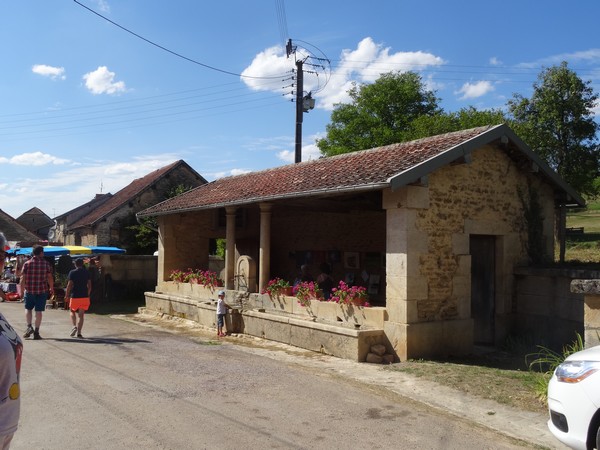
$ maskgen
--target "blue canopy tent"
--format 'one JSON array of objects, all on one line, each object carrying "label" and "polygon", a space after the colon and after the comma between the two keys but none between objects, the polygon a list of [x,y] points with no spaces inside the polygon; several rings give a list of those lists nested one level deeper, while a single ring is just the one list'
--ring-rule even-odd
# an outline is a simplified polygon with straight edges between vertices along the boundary
[{"label": "blue canopy tent", "polygon": [[[77,255],[102,254],[122,254],[126,252],[126,250],[115,247],[95,246],[78,247],[76,246],[44,246],[44,256],[58,256],[70,254]],[[27,255],[31,255],[34,247],[24,247],[22,248],[13,248],[6,251],[7,256]]]},{"label": "blue canopy tent", "polygon": [[124,249],[119,248],[115,247],[99,246],[89,246],[88,248],[91,250],[92,254],[122,254],[126,252],[126,250]]},{"label": "blue canopy tent", "polygon": [[[44,246],[44,256],[59,256],[68,254],[71,252],[67,248],[58,246]],[[7,251],[7,255],[11,256],[24,255],[31,255],[34,247],[24,247],[22,248],[14,248]]]}]

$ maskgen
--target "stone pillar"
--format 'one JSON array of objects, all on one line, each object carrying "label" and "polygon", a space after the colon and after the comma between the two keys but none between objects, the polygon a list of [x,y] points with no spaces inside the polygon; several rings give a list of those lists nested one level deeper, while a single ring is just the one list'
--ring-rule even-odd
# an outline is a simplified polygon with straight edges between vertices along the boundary
[{"label": "stone pillar", "polygon": [[428,188],[419,186],[407,186],[395,192],[388,190],[384,191],[383,200],[383,206],[386,212],[386,307],[389,318],[384,327],[387,336],[401,361],[411,358],[415,351],[411,351],[411,346],[415,348],[420,347],[410,342],[418,340],[424,342],[423,338],[409,335],[416,332],[408,328],[419,322],[418,313],[418,300],[427,299],[428,291],[427,279],[420,274],[420,258],[422,253],[427,253],[428,245],[428,238],[427,234],[418,230],[415,225],[418,209],[429,207]]},{"label": "stone pillar", "polygon": [[262,292],[268,283],[270,275],[270,255],[271,245],[270,241],[271,233],[271,211],[272,205],[268,203],[260,203],[260,239],[259,262],[259,279],[258,292]]},{"label": "stone pillar", "polygon": [[225,289],[234,289],[235,287],[234,279],[235,269],[235,239],[236,217],[236,207],[226,207],[226,243],[225,266]]},{"label": "stone pillar", "polygon": [[590,280],[573,280],[571,283],[571,292],[584,295],[584,347],[587,348],[600,345],[600,279],[592,279]]}]

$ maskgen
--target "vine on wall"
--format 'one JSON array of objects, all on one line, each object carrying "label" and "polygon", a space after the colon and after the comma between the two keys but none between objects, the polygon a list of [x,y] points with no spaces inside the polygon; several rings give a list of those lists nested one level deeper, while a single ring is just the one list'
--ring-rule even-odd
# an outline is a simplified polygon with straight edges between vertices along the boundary
[{"label": "vine on wall", "polygon": [[526,194],[519,186],[518,194],[523,207],[525,221],[527,229],[527,234],[528,238],[526,247],[529,258],[533,264],[538,264],[543,262],[545,258],[544,246],[543,225],[544,218],[542,214],[542,206],[539,197],[539,192],[529,184]]}]

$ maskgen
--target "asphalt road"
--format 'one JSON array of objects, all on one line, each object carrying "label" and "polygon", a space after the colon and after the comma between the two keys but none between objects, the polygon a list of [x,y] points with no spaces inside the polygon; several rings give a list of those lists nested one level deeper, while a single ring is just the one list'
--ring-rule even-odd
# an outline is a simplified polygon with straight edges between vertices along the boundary
[{"label": "asphalt road", "polygon": [[[22,406],[20,426],[13,440],[12,449],[294,449],[501,449],[522,448],[526,445],[464,420],[440,412],[396,394],[319,369],[318,365],[303,365],[297,360],[311,356],[300,352],[290,359],[273,358],[260,353],[242,338],[230,337],[218,340],[210,332],[194,329],[173,330],[123,319],[92,315],[86,316],[83,340],[68,337],[71,327],[67,311],[50,310],[45,313],[41,331],[42,341],[25,340],[21,377]],[[19,303],[1,303],[0,310],[21,334],[25,328],[23,305]]]}]

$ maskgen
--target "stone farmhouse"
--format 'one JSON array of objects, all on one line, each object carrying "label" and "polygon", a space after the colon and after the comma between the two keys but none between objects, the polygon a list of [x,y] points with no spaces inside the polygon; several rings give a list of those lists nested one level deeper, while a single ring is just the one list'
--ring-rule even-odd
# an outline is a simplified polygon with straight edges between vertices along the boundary
[{"label": "stone farmhouse", "polygon": [[165,199],[170,191],[180,185],[188,187],[195,187],[208,182],[184,161],[180,160],[152,172],[134,181],[114,194],[99,194],[91,201],[57,217],[57,221],[55,240],[68,245],[101,246],[122,246],[123,236],[126,227],[136,223],[135,214],[140,211]]},{"label": "stone farmhouse", "polygon": [[[229,326],[238,331],[352,359],[365,360],[370,345],[381,343],[398,359],[470,354],[475,344],[497,345],[510,334],[515,316],[515,268],[530,266],[532,257],[554,260],[555,237],[564,223],[563,207],[584,204],[583,199],[539,158],[505,125],[482,127],[215,180],[139,212],[138,217],[156,217],[159,224],[158,277],[156,291],[146,293],[146,309],[191,319],[214,327],[214,293],[195,293],[169,280],[171,270],[208,267],[210,240],[226,237],[224,278],[228,301],[242,305]],[[369,289],[372,308],[348,308],[314,301],[312,320],[292,300],[271,299],[261,292],[271,278],[280,277],[293,281],[301,265],[308,264],[316,277],[320,262],[330,263],[335,280],[350,280]],[[79,222],[79,230],[91,228],[91,221]]]}]

